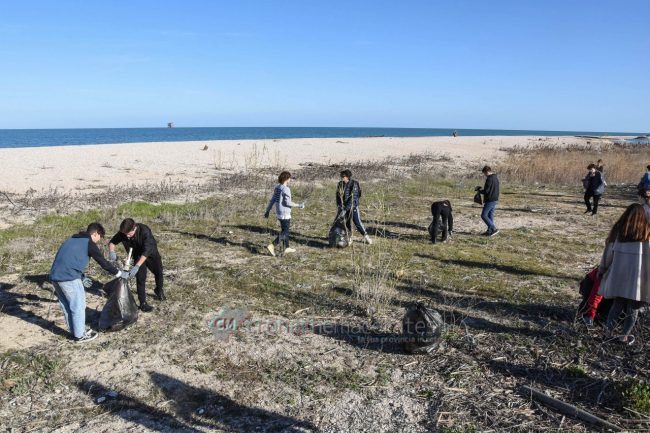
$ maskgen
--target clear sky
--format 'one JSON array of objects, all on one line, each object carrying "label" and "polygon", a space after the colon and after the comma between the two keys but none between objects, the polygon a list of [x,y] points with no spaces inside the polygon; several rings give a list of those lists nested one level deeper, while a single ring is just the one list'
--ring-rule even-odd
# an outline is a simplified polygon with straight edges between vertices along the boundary
[{"label": "clear sky", "polygon": [[130,1],[6,0],[0,4],[0,128],[150,127],[173,121],[179,126],[363,126],[620,131],[650,132],[650,0],[446,0],[236,0]]}]

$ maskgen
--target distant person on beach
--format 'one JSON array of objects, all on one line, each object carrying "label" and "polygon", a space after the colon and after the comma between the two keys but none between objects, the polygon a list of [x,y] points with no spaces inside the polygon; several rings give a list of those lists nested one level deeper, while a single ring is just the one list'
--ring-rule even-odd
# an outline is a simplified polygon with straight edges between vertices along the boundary
[{"label": "distant person on beach", "polygon": [[455,129],[452,134],[453,137],[457,137],[458,135],[457,131]]},{"label": "distant person on beach", "polygon": [[617,338],[622,343],[629,345],[634,344],[635,338],[631,333],[636,322],[639,310],[642,306],[650,301],[650,223],[647,218],[642,205],[636,203],[629,206],[612,228],[606,241],[606,245],[599,268],[599,273],[602,277],[599,294],[608,299],[615,299],[608,314],[606,328],[606,338],[610,339],[614,337],[613,333],[622,312],[624,313],[623,334]]},{"label": "distant person on beach", "polygon": [[154,308],[147,303],[145,287],[147,275],[147,269],[153,273],[155,278],[155,286],[154,293],[160,301],[164,301],[166,298],[163,286],[164,282],[163,273],[163,268],[161,256],[158,250],[157,243],[150,228],[146,225],[142,223],[137,223],[131,218],[126,218],[121,222],[119,230],[111,239],[109,243],[109,260],[117,260],[117,255],[115,251],[115,246],[121,243],[123,244],[126,252],[133,248],[134,266],[130,269],[129,276],[136,278],[137,295],[140,303],[139,307],[142,312],[151,312]]},{"label": "distant person on beach", "polygon": [[485,165],[482,170],[482,174],[486,177],[484,188],[476,187],[476,191],[477,191],[484,196],[483,203],[483,209],[481,214],[481,218],[487,226],[487,231],[482,234],[488,236],[493,236],[499,233],[499,231],[494,222],[494,215],[500,195],[500,184],[496,173],[493,173],[491,167]]},{"label": "distant person on beach", "polygon": [[337,216],[344,212],[345,221],[348,231],[351,235],[352,221],[364,240],[368,245],[373,243],[367,232],[361,220],[359,208],[359,201],[362,194],[360,185],[358,181],[352,179],[352,172],[347,169],[340,172],[340,181],[337,186],[336,194]]},{"label": "distant person on beach", "polygon": [[281,230],[279,234],[272,243],[266,247],[272,256],[276,255],[275,248],[280,245],[284,253],[293,253],[297,251],[293,248],[289,248],[289,239],[291,216],[291,210],[294,206],[303,210],[305,206],[304,203],[299,204],[292,202],[291,191],[288,185],[292,179],[289,171],[282,171],[278,178],[278,184],[275,188],[265,212],[264,217],[268,218],[272,207],[275,206],[276,212],[276,216],[280,224]]},{"label": "distant person on beach", "polygon": [[91,257],[107,272],[116,277],[128,278],[128,273],[123,273],[104,258],[97,244],[105,235],[105,231],[102,225],[98,223],[91,223],[84,232],[74,235],[63,243],[58,250],[51,268],[49,276],[52,282],[64,315],[65,321],[71,334],[75,341],[81,343],[91,341],[97,337],[97,333],[92,330],[86,330],[85,322],[86,312],[85,289],[82,281],[83,273],[88,264]]},{"label": "distant person on beach", "polygon": [[[586,176],[583,180],[583,186],[585,190],[584,201],[587,209],[586,209],[585,213],[591,213],[593,215],[597,215],[598,205],[604,191],[605,186],[604,184],[603,175],[596,169],[596,165],[592,163],[587,166],[588,171]],[[593,205],[592,207],[591,199],[593,199]]]}]

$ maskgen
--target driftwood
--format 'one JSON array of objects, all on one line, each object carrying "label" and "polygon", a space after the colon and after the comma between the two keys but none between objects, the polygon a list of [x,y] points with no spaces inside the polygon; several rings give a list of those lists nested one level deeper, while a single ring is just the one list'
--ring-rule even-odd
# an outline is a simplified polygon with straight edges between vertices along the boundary
[{"label": "driftwood", "polygon": [[529,397],[534,398],[551,407],[567,415],[575,417],[587,423],[600,426],[610,431],[620,432],[621,428],[586,411],[578,408],[575,406],[547,395],[544,393],[528,386],[522,384],[521,389],[523,395]]}]

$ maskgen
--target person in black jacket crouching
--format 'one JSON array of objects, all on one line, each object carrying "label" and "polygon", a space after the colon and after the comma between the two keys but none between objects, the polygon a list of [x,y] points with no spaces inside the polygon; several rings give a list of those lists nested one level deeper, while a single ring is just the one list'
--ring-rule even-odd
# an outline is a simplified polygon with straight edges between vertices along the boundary
[{"label": "person in black jacket crouching", "polygon": [[486,178],[485,183],[483,188],[477,187],[477,189],[484,197],[484,203],[481,217],[487,226],[487,231],[482,235],[493,236],[500,232],[494,223],[494,214],[499,198],[499,180],[496,174],[492,172],[492,169],[487,165],[483,167],[482,172]]},{"label": "person in black jacket crouching", "polygon": [[113,236],[109,244],[109,259],[115,261],[117,257],[115,250],[115,246],[122,242],[127,252],[133,247],[134,266],[129,273],[130,277],[136,276],[136,282],[138,298],[140,303],[140,309],[144,312],[149,312],[154,309],[147,303],[146,298],[145,286],[148,268],[154,274],[156,286],[154,292],[158,299],[162,301],[166,299],[165,293],[163,287],[163,271],[162,260],[158,250],[156,241],[150,229],[147,225],[140,223],[136,223],[132,218],[126,218],[122,222],[118,233]]}]

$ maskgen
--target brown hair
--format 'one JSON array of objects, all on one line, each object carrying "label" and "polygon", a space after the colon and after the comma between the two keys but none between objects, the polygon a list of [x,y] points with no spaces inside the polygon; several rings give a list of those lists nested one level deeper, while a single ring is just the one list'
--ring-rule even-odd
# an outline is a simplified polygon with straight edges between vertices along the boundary
[{"label": "brown hair", "polygon": [[650,224],[647,219],[643,206],[637,203],[634,203],[627,207],[625,211],[613,226],[607,238],[606,243],[617,241],[622,242],[633,242],[646,241],[650,240]]},{"label": "brown hair", "polygon": [[278,177],[278,183],[282,184],[287,180],[291,178],[291,176],[290,172],[286,171],[282,171]]},{"label": "brown hair", "polygon": [[592,163],[588,165],[587,168],[588,170],[595,169],[596,167],[596,165]]},{"label": "brown hair", "polygon": [[491,172],[492,171],[491,167],[486,165],[486,166],[483,167],[481,171],[483,173]]},{"label": "brown hair", "polygon": [[131,218],[125,218],[121,223],[119,228],[120,232],[125,234],[130,232],[134,229],[136,225],[135,221]]}]

